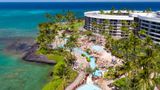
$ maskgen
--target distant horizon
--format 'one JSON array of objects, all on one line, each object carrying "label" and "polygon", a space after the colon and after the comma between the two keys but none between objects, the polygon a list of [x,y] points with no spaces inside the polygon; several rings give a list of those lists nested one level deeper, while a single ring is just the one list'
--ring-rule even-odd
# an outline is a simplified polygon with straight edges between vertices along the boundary
[{"label": "distant horizon", "polygon": [[23,2],[19,1],[21,2],[15,1],[10,2],[8,1],[6,2],[0,1],[0,3],[84,3],[82,2],[87,3],[100,3],[107,2],[105,3],[110,2],[114,2],[112,3],[117,2],[115,3],[121,2],[119,3],[123,2],[121,3],[126,2],[131,2],[129,3],[135,2],[139,2],[137,3],[141,2],[139,3],[148,2],[160,2],[160,1],[106,1],[108,2],[104,1],[98,1],[100,2],[94,1],[93,2],[87,1],[89,2],[82,1],[84,2],[81,1],[77,2],[79,1],[73,2],[69,2],[71,1],[66,2],[62,2],[58,1],[54,2],[49,1],[45,2],[40,2],[42,1],[38,2],[36,1],[34,2],[30,1],[32,2],[26,1],[27,2]]},{"label": "distant horizon", "polygon": [[160,0],[0,0],[0,2],[160,2]]}]

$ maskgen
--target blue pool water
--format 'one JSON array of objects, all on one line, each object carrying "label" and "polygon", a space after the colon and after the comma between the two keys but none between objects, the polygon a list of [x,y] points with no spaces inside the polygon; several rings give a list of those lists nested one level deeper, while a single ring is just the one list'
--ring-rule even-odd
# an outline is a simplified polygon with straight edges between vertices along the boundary
[{"label": "blue pool water", "polygon": [[88,57],[90,58],[90,67],[93,69],[95,69],[96,66],[95,59],[93,56]]},{"label": "blue pool water", "polygon": [[[94,69],[96,68],[96,62],[94,57],[89,55],[89,54],[83,51],[82,49],[78,48],[74,48],[73,51],[80,54],[85,54],[86,57],[90,58],[90,62],[89,63],[91,68]],[[95,72],[93,72],[94,77],[95,76],[99,76],[97,77],[102,76],[102,71],[100,70],[95,70]]]},{"label": "blue pool water", "polygon": [[85,84],[83,85],[76,89],[79,90],[101,90],[98,86],[91,84]]},{"label": "blue pool water", "polygon": [[81,49],[79,48],[74,48],[73,51],[77,52],[75,53],[83,54],[87,57],[90,58],[90,62],[89,63],[91,68],[94,69],[95,69],[96,66],[95,59],[93,56],[91,56],[87,53]]},{"label": "blue pool water", "polygon": [[95,76],[99,77],[102,76],[102,71],[101,70],[97,70],[93,73],[94,75]]},{"label": "blue pool water", "polygon": [[104,50],[102,46],[96,45],[95,45],[91,47],[93,50],[98,51],[103,51]]}]

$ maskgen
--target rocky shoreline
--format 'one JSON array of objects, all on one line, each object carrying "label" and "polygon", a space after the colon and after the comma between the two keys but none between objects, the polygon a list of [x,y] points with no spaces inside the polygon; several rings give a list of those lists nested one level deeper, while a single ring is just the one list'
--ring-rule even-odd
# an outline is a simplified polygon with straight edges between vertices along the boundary
[{"label": "rocky shoreline", "polygon": [[23,60],[30,62],[33,62],[46,64],[53,65],[57,63],[53,60],[49,60],[46,56],[42,55],[38,55],[37,56],[36,51],[38,48],[38,44],[35,43],[34,38],[13,38],[15,39],[10,39],[6,42],[7,46],[3,51],[9,54],[18,56],[19,57]]},{"label": "rocky shoreline", "polygon": [[34,44],[22,58],[23,60],[31,62],[43,63],[53,65],[57,63],[53,60],[49,60],[46,56],[42,55],[38,55],[37,56],[36,51],[38,47],[38,45],[36,44]]}]

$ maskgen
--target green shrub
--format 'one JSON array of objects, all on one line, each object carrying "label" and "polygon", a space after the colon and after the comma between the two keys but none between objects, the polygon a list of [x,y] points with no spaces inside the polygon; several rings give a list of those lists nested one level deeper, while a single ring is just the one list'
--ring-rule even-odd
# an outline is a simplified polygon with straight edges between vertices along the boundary
[{"label": "green shrub", "polygon": [[81,56],[85,57],[86,55],[85,54],[81,54]]},{"label": "green shrub", "polygon": [[113,84],[113,85],[119,88],[123,88],[126,87],[127,84],[126,79],[128,78],[122,78],[118,80],[116,80]]},{"label": "green shrub", "polygon": [[88,57],[86,57],[87,62],[90,62],[90,58]]},{"label": "green shrub", "polygon": [[56,59],[59,60],[55,66],[54,66],[53,70],[53,74],[52,81],[51,81],[47,84],[44,86],[43,90],[64,90],[64,88],[72,82],[73,82],[76,77],[77,77],[78,73],[76,71],[72,70],[72,67],[67,65],[65,61],[64,62],[64,57],[58,55],[48,54],[48,56],[47,54],[48,58],[52,59]]},{"label": "green shrub", "polygon": [[88,73],[92,73],[93,72],[92,68],[88,67],[86,69],[87,74]]},{"label": "green shrub", "polygon": [[105,72],[104,77],[105,78],[111,80],[111,79],[115,79],[116,78],[114,69],[113,68],[109,68],[108,72]]},{"label": "green shrub", "polygon": [[90,53],[90,49],[87,49],[86,52],[89,53]]},{"label": "green shrub", "polygon": [[160,85],[160,77],[159,77],[155,79],[156,84]]}]

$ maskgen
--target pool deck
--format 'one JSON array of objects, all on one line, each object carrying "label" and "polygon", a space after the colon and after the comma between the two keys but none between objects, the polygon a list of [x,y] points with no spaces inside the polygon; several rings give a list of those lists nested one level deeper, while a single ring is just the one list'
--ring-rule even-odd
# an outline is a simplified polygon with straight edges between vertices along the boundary
[{"label": "pool deck", "polygon": [[86,75],[85,72],[81,71],[77,77],[74,81],[75,82],[72,82],[68,87],[67,86],[65,90],[75,90],[80,84],[81,83],[82,83]]},{"label": "pool deck", "polygon": [[108,86],[108,85],[114,82],[112,81],[114,80],[106,80],[101,78],[99,79],[95,82],[99,85],[97,86],[100,86],[102,90],[111,90],[113,89]]}]

